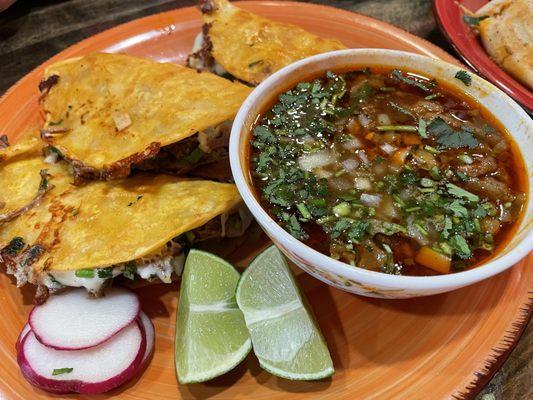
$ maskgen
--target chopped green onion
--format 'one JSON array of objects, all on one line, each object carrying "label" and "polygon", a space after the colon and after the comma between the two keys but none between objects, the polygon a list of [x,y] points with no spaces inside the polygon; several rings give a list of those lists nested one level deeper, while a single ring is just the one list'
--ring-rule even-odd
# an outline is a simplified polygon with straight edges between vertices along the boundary
[{"label": "chopped green onion", "polygon": [[405,211],[408,212],[412,212],[417,211],[421,209],[421,207],[417,206],[413,206],[415,207],[406,208]]},{"label": "chopped green onion", "polygon": [[297,203],[297,208],[303,217],[308,220],[312,218],[312,216],[307,208],[304,203],[299,203],[298,205]]},{"label": "chopped green onion", "polygon": [[474,161],[472,157],[467,154],[462,154],[457,157],[459,160],[466,164],[472,164]]},{"label": "chopped green onion", "polygon": [[335,177],[339,177],[346,173],[346,170],[344,169],[342,169],[338,171],[334,174]]},{"label": "chopped green onion", "polygon": [[423,177],[420,181],[421,186],[426,188],[433,187],[434,185],[434,181],[428,178]]},{"label": "chopped green onion", "polygon": [[440,93],[436,93],[429,95],[425,97],[425,100],[431,100],[436,98],[440,96]]},{"label": "chopped green onion", "polygon": [[418,125],[418,131],[419,135],[423,138],[427,138],[427,124],[425,120],[424,119],[420,119]]},{"label": "chopped green onion", "polygon": [[405,205],[404,201],[396,194],[392,194],[392,196],[395,202],[401,206],[402,207],[406,206]]},{"label": "chopped green onion", "polygon": [[437,180],[443,179],[442,178],[439,168],[437,166],[433,166],[429,171],[430,176],[434,179]]},{"label": "chopped green onion", "polygon": [[335,218],[334,216],[326,216],[321,218],[316,221],[319,224],[324,224],[332,221],[336,219]]},{"label": "chopped green onion", "polygon": [[439,154],[440,152],[439,150],[431,146],[427,145],[426,146],[425,144],[424,149],[430,152],[431,153],[435,154]]},{"label": "chopped green onion", "polygon": [[505,204],[503,205],[505,209],[509,209],[512,205],[512,203],[510,202],[505,202],[507,203],[503,203]]},{"label": "chopped green onion", "polygon": [[62,374],[71,373],[73,370],[73,368],[60,368],[58,369],[54,369],[52,373],[53,376],[62,375]]},{"label": "chopped green onion", "polygon": [[431,193],[435,191],[435,188],[418,188],[419,191],[423,193]]},{"label": "chopped green onion", "polygon": [[405,125],[381,125],[383,126],[378,126],[377,129],[379,131],[398,131],[415,132],[418,130],[417,127],[413,126]]},{"label": "chopped green onion", "polygon": [[94,278],[94,270],[92,269],[80,269],[75,271],[75,275],[76,277],[85,278]]},{"label": "chopped green onion", "polygon": [[445,254],[450,255],[453,253],[453,249],[446,242],[443,242],[439,243],[440,247]]},{"label": "chopped green onion", "polygon": [[429,235],[428,234],[427,230],[423,228],[420,224],[416,223],[414,225],[420,232],[421,233],[425,236]]},{"label": "chopped green onion", "polygon": [[344,217],[349,215],[351,211],[351,207],[349,203],[345,202],[343,202],[333,207],[333,211],[336,216],[340,217]]}]

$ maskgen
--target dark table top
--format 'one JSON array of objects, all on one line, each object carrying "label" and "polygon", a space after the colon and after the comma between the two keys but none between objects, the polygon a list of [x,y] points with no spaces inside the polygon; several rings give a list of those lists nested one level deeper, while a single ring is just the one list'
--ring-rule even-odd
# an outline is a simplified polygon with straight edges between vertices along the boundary
[{"label": "dark table top", "polygon": [[[194,5],[195,0],[38,0],[19,0],[15,5],[0,14],[0,95],[21,77],[56,53],[85,38],[124,22],[170,9]],[[427,39],[455,55],[435,24],[430,0],[316,0],[312,2],[325,4],[357,12],[391,23]],[[518,344],[501,369],[477,398],[477,400],[512,400],[533,399],[533,325],[530,323]]]}]

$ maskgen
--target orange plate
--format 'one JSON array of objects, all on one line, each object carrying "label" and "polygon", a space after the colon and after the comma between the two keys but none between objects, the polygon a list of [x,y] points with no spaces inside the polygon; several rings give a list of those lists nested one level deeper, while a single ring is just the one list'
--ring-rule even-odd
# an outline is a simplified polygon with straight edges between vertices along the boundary
[{"label": "orange plate", "polygon": [[[411,300],[382,300],[359,297],[332,288],[303,273],[298,274],[299,283],[308,297],[329,345],[337,372],[332,379],[316,382],[296,382],[279,379],[262,370],[253,355],[233,371],[206,384],[178,385],[175,377],[173,353],[174,322],[178,296],[178,285],[160,285],[139,290],[145,309],[156,325],[156,353],[144,374],[135,381],[109,394],[91,398],[118,396],[122,399],[287,399],[425,399],[472,398],[501,364],[519,337],[531,313],[531,299],[527,292],[533,289],[533,271],[527,268],[529,257],[510,270],[490,280],[447,294]],[[0,126],[13,140],[29,127],[37,127],[40,122],[37,85],[45,65],[52,61],[99,50],[129,53],[161,60],[183,63],[200,26],[200,14],[195,8],[184,8],[130,22],[90,38],[67,49],[22,79],[0,101]],[[379,47],[410,51],[457,62],[445,52],[421,39],[381,22],[345,11],[317,5],[270,1],[255,1],[239,4],[244,8],[273,19],[294,23],[322,36],[338,38],[350,47]],[[16,363],[14,344],[31,308],[31,289],[20,290],[3,274],[0,278],[2,313],[0,336],[0,398],[40,399],[49,398],[46,393],[35,389],[22,378]],[[259,234],[248,238],[246,244],[227,258],[243,266],[267,241]]]}]

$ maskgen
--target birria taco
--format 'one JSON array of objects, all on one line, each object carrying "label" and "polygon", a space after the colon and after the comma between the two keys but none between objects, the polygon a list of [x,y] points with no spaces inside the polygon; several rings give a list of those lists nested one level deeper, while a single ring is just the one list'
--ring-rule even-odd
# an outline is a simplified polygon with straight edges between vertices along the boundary
[{"label": "birria taco", "polygon": [[223,76],[233,77],[250,84],[255,85],[259,83],[272,73],[293,62],[313,55],[346,48],[339,40],[321,38],[308,32],[300,27],[293,25],[270,20],[259,16],[237,7],[224,0],[200,0],[200,8],[203,14],[203,22],[202,33],[198,36],[191,54],[188,59],[188,65],[199,70],[207,70]]},{"label": "birria taco", "polygon": [[209,73],[200,73],[187,67],[119,54],[92,53],[86,56],[61,61],[49,66],[39,87],[45,123],[40,135],[46,142],[57,149],[73,167],[76,184],[92,179],[109,180],[128,176],[133,168],[144,170],[159,170],[182,174],[201,164],[218,161],[222,157],[227,157],[227,143],[230,125],[227,121],[231,121],[250,90],[244,85],[230,81]]},{"label": "birria taco", "polygon": [[181,273],[184,259],[184,251],[190,246],[209,239],[241,235],[250,222],[248,215],[240,210],[241,200],[234,185],[203,180],[189,180],[167,175],[138,174],[132,177],[108,182],[96,181],[80,187],[70,185],[61,192],[52,190],[39,206],[0,227],[0,262],[17,280],[19,286],[29,282],[38,286],[37,299],[44,300],[48,294],[69,286],[82,287],[97,295],[113,278],[122,275],[131,280],[140,279],[168,282]]}]

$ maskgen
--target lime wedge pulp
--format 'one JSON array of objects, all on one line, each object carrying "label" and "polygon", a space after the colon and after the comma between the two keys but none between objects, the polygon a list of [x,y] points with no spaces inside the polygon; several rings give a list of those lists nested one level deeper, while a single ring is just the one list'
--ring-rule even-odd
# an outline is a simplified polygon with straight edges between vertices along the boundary
[{"label": "lime wedge pulp", "polygon": [[206,381],[223,374],[238,365],[247,355],[251,349],[251,342],[242,314],[237,305],[235,298],[236,287],[239,280],[239,273],[226,261],[212,254],[193,249],[189,252],[183,272],[176,324],[175,359],[177,375],[180,383],[193,383]]},{"label": "lime wedge pulp", "polygon": [[254,352],[263,368],[273,374],[285,378],[295,380],[314,380],[331,376],[334,372],[332,361],[326,344],[309,310],[306,309],[305,301],[297,286],[295,279],[283,255],[275,246],[271,246],[256,257],[242,275],[237,288],[236,300],[243,313],[252,340]]}]

